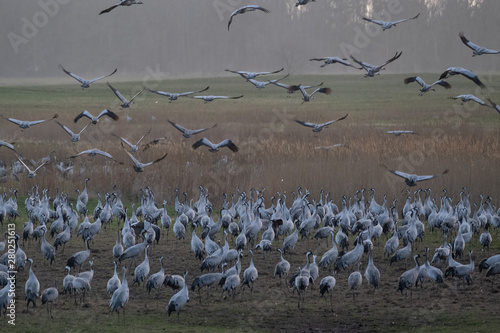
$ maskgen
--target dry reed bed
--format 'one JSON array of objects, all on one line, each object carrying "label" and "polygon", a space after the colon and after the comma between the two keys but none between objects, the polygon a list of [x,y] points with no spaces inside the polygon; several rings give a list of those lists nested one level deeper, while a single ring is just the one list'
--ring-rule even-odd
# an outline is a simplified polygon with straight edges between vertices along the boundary
[{"label": "dry reed bed", "polygon": [[[500,197],[499,191],[494,184],[495,170],[500,166],[498,124],[498,115],[491,109],[459,105],[447,99],[448,92],[438,91],[419,98],[417,88],[401,85],[403,75],[383,75],[375,81],[353,76],[324,76],[325,86],[331,86],[335,92],[330,96],[319,95],[312,102],[301,105],[297,93],[287,98],[282,90],[275,87],[258,90],[238,79],[223,78],[158,82],[152,89],[179,91],[210,85],[210,93],[245,94],[241,100],[206,102],[184,98],[170,104],[160,96],[145,91],[131,109],[120,110],[116,99],[104,84],[83,91],[74,85],[0,88],[0,94],[10,97],[2,100],[3,115],[42,120],[58,112],[58,120],[74,130],[83,128],[85,120],[75,124],[71,120],[85,108],[95,114],[106,108],[116,111],[122,118],[117,122],[103,120],[96,126],[89,126],[78,143],[72,143],[62,129],[52,121],[23,131],[12,124],[2,121],[2,139],[16,142],[16,147],[27,158],[38,159],[53,151],[53,160],[66,162],[67,157],[89,148],[97,147],[110,153],[124,165],[96,157],[83,156],[71,160],[76,169],[72,178],[60,177],[53,163],[41,169],[34,180],[26,179],[22,174],[19,182],[8,178],[3,187],[14,187],[25,193],[35,184],[53,189],[58,187],[69,193],[80,187],[86,177],[91,178],[90,189],[92,194],[108,192],[115,183],[124,194],[136,199],[139,188],[150,185],[157,195],[172,203],[174,189],[179,188],[195,194],[199,185],[208,187],[215,203],[220,203],[223,192],[233,193],[236,189],[265,188],[271,193],[291,191],[300,185],[315,191],[326,189],[334,199],[364,187],[375,187],[382,193],[399,195],[405,186],[402,180],[386,172],[383,166],[409,172],[428,174],[450,169],[446,176],[423,184],[439,191],[446,188],[457,193],[464,185],[474,192]],[[131,162],[113,133],[134,142],[149,129],[153,129],[143,142],[166,136],[161,143],[136,155],[143,161],[150,161],[168,152],[167,159],[139,174],[132,171]],[[241,148],[235,155],[226,149],[213,155],[203,148],[193,152],[192,142],[204,135],[214,141],[230,138]],[[322,122],[337,118],[348,113],[348,117],[317,134],[295,123],[294,119]],[[196,137],[185,139],[168,123],[167,118],[190,128],[217,126]],[[117,88],[126,95],[131,94],[141,85],[136,82],[120,84]],[[393,129],[413,129],[416,135],[395,137],[384,132]],[[469,88],[467,83],[455,79],[453,95]],[[9,164],[16,156],[2,148],[0,159]],[[494,92],[498,87],[494,78],[488,78],[488,85]],[[315,149],[335,144],[347,145],[328,149]],[[301,82],[318,81],[313,77],[302,77]]]}]

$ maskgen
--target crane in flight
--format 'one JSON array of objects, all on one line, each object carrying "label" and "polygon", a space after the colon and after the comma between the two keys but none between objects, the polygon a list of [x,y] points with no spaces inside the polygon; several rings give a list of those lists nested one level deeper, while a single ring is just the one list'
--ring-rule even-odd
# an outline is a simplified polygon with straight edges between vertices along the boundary
[{"label": "crane in flight", "polygon": [[89,118],[94,125],[98,123],[100,118],[104,116],[107,116],[116,121],[116,120],[120,119],[118,118],[120,117],[110,110],[105,109],[97,116],[93,116],[89,111],[85,110],[74,118],[74,123],[77,123],[80,118],[85,117]]},{"label": "crane in flight", "polygon": [[500,112],[500,106],[495,103],[489,98],[487,99],[489,103],[490,103],[492,108],[494,108],[499,114]]},{"label": "crane in flight", "polygon": [[396,136],[399,136],[403,134],[415,134],[414,131],[408,130],[393,130],[385,132],[388,134],[392,134]]},{"label": "crane in flight", "polygon": [[58,114],[55,114],[52,118],[48,119],[33,121],[24,121],[12,118],[7,118],[3,116],[1,117],[17,125],[22,129],[26,129],[30,127],[53,119],[58,117]]},{"label": "crane in flight", "polygon": [[114,87],[113,88],[109,82],[106,82],[108,86],[113,92],[120,100],[122,103],[121,108],[128,108],[133,102],[136,97],[143,92],[145,88],[143,86],[143,89],[138,92],[129,100],[128,100],[117,90]]},{"label": "crane in flight", "polygon": [[196,91],[192,91],[179,93],[174,93],[161,91],[157,91],[149,89],[148,88],[149,91],[160,95],[165,96],[169,98],[169,102],[175,101],[176,100],[180,97],[187,96],[195,93],[199,93],[205,91],[209,89],[209,86],[207,86],[207,87],[201,90]]},{"label": "crane in flight", "polygon": [[136,4],[143,4],[143,2],[142,1],[130,0],[119,0],[121,1],[108,8],[100,12],[99,15],[104,14],[102,13],[107,13],[120,6],[130,6]]},{"label": "crane in flight", "polygon": [[[294,93],[296,91],[300,90],[299,87],[299,85],[290,85],[279,82],[275,82],[271,81],[271,83],[279,87],[281,87],[287,90],[287,94],[290,94],[286,97],[289,97],[289,95]],[[312,86],[301,86],[305,89],[315,88],[319,87],[323,85],[323,82],[320,82],[322,83]]]},{"label": "crane in flight", "polygon": [[269,13],[271,12],[267,9],[260,6],[254,5],[247,5],[233,11],[228,22],[228,31],[234,16],[248,12],[259,10],[265,13]]},{"label": "crane in flight", "polygon": [[308,94],[305,89],[300,83],[298,86],[303,96],[303,102],[301,103],[308,102],[313,99],[313,95],[316,93],[323,93],[328,95],[331,94],[332,90],[331,88],[325,87],[318,88],[314,90],[311,94]]},{"label": "crane in flight", "polygon": [[112,135],[113,135],[118,138],[122,141],[122,146],[124,142],[127,146],[129,146],[131,152],[133,153],[137,151],[140,143],[144,138],[145,136],[151,132],[152,128],[150,128],[137,142],[136,144],[133,144],[126,139],[117,135],[112,133]]},{"label": "crane in flight", "polygon": [[80,136],[83,131],[92,123],[90,122],[79,131],[81,132],[75,133],[70,129],[68,127],[57,121],[55,122],[64,129],[72,138],[72,142],[77,142],[80,140]]},{"label": "crane in flight", "polygon": [[449,173],[447,168],[444,172],[440,173],[442,174],[428,175],[422,175],[410,174],[399,171],[393,170],[388,168],[384,165],[385,168],[390,172],[400,177],[404,178],[407,185],[411,187],[416,186],[417,182],[428,180],[435,178],[443,174]]},{"label": "crane in flight", "polygon": [[229,96],[220,96],[210,95],[207,95],[203,96],[187,96],[196,99],[200,99],[204,100],[205,103],[210,102],[216,99],[238,99],[242,97],[243,97],[243,95],[231,97]]},{"label": "crane in flight", "polygon": [[112,75],[115,73],[116,73],[117,69],[116,69],[111,73],[107,75],[102,76],[89,80],[84,79],[81,77],[75,74],[68,71],[61,65],[59,65],[59,67],[63,72],[72,77],[81,83],[81,85],[82,89],[89,88],[91,84],[99,80]]},{"label": "crane in flight", "polygon": [[404,84],[408,84],[412,82],[416,82],[421,85],[420,94],[418,95],[422,96],[425,92],[427,92],[430,90],[435,91],[435,89],[431,87],[435,85],[439,85],[445,88],[446,89],[450,89],[452,86],[447,82],[441,79],[434,82],[435,83],[429,84],[425,83],[419,76],[412,76],[414,77],[409,77],[404,79]]},{"label": "crane in flight", "polygon": [[464,94],[453,97],[449,97],[449,99],[455,99],[453,100],[459,99],[462,101],[462,105],[467,102],[472,101],[477,103],[483,106],[485,106],[490,107],[485,102],[472,94]]},{"label": "crane in flight", "polygon": [[30,169],[26,163],[24,163],[24,162],[16,152],[14,152],[14,153],[23,166],[28,170],[28,177],[30,178],[34,178],[36,175],[36,171],[49,162],[49,160],[47,160],[43,161],[40,165],[33,170]]},{"label": "crane in flight", "polygon": [[[193,129],[195,130],[189,129],[188,129],[172,121],[167,119],[167,120],[171,125],[182,133],[185,138],[189,138],[193,135],[203,132],[211,128]],[[211,127],[212,128],[218,125],[216,124]]]},{"label": "crane in flight", "polygon": [[167,153],[161,157],[156,160],[147,163],[143,163],[138,160],[130,153],[126,150],[125,149],[126,152],[132,160],[134,164],[133,167],[136,172],[143,172],[143,169],[147,166],[148,166],[161,161],[169,154]]},{"label": "crane in flight", "polygon": [[225,147],[229,148],[230,150],[234,152],[234,153],[239,151],[239,149],[231,140],[227,139],[224,140],[216,144],[215,144],[211,142],[205,137],[196,142],[192,145],[193,149],[197,149],[199,147],[203,145],[209,147],[209,151],[214,153],[218,152],[220,148]]},{"label": "crane in flight", "polygon": [[352,60],[360,65],[367,72],[364,77],[373,77],[376,75],[380,75],[380,71],[386,68],[385,67],[385,66],[399,58],[401,56],[402,52],[396,52],[395,56],[378,66],[373,65],[362,61],[360,61],[353,57],[352,55],[350,56]]},{"label": "crane in flight", "polygon": [[248,80],[251,79],[255,79],[257,76],[274,74],[278,73],[284,70],[284,68],[282,68],[280,69],[275,71],[259,72],[239,71],[227,69],[224,70],[233,73],[238,74],[244,78]]},{"label": "crane in flight", "polygon": [[457,75],[462,75],[471,80],[483,89],[485,88],[484,84],[481,82],[475,73],[467,69],[460,67],[449,67],[447,70],[442,73],[439,79],[444,79],[450,76]]},{"label": "crane in flight", "polygon": [[75,158],[81,155],[87,154],[88,155],[92,157],[98,155],[100,155],[110,159],[121,164],[123,164],[123,162],[119,162],[115,159],[108,153],[104,151],[94,148],[93,149],[89,149],[81,152],[68,158]]},{"label": "crane in flight", "polygon": [[499,54],[500,52],[500,51],[488,49],[477,45],[469,41],[465,36],[463,32],[459,32],[459,36],[462,42],[468,47],[473,50],[473,52],[472,56],[479,56],[485,54]]},{"label": "crane in flight", "polygon": [[348,59],[347,58],[331,57],[323,57],[321,58],[313,58],[308,60],[311,61],[321,61],[325,62],[319,66],[322,68],[330,64],[334,64],[337,63],[341,64],[345,66],[351,67],[362,70],[362,67],[357,67],[353,65],[349,62],[347,61]]},{"label": "crane in flight", "polygon": [[407,21],[416,19],[419,17],[420,13],[419,13],[415,16],[410,18],[398,20],[396,21],[383,21],[369,18],[365,17],[361,18],[364,20],[381,26],[383,30],[384,31],[391,28],[391,27],[395,26],[400,23],[406,22]]},{"label": "crane in flight", "polygon": [[309,122],[299,121],[301,120],[295,119],[295,120],[297,123],[304,126],[313,128],[313,132],[320,132],[323,128],[327,128],[330,125],[335,122],[340,121],[344,119],[349,115],[347,113],[346,115],[342,117],[335,120],[333,120],[320,124],[313,123]]}]

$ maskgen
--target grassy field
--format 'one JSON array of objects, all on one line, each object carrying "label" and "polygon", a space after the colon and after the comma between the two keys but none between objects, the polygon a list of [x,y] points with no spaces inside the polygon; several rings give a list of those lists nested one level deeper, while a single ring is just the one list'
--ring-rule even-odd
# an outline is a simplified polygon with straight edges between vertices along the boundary
[{"label": "grassy field", "polygon": [[[4,147],[0,148],[0,158],[7,167],[5,182],[0,184],[0,192],[5,193],[11,187],[19,190],[20,217],[16,221],[19,234],[27,217],[23,203],[25,194],[35,185],[48,189],[52,198],[58,188],[74,201],[77,189],[83,189],[84,179],[89,178],[89,194],[95,204],[98,193],[112,192],[115,184],[126,205],[139,204],[141,187],[150,186],[158,206],[165,200],[173,206],[175,188],[188,193],[189,199],[198,200],[200,185],[208,189],[211,201],[218,210],[225,194],[265,188],[266,207],[277,191],[288,196],[288,206],[298,185],[309,190],[316,201],[322,188],[339,207],[342,195],[353,196],[357,190],[375,188],[378,203],[385,194],[389,203],[397,199],[399,209],[404,205],[406,185],[403,180],[387,172],[384,167],[419,174],[434,174],[449,170],[446,175],[422,184],[423,188],[431,187],[434,198],[439,198],[444,188],[457,203],[462,188],[467,186],[472,202],[480,203],[480,194],[492,197],[492,203],[497,205],[500,192],[496,179],[500,161],[499,114],[491,108],[461,103],[447,98],[468,92],[500,103],[499,76],[481,77],[488,89],[478,92],[472,82],[458,76],[450,79],[452,90],[440,89],[418,97],[419,85],[403,85],[404,75],[384,75],[366,80],[362,75],[342,76],[296,76],[283,81],[289,84],[323,84],[334,89],[331,95],[317,94],[312,102],[302,104],[298,93],[288,97],[283,89],[269,86],[259,91],[239,77],[112,83],[128,98],[145,85],[151,89],[175,92],[195,90],[210,86],[209,94],[234,96],[244,94],[240,100],[221,100],[208,103],[184,97],[170,104],[166,98],[145,91],[130,109],[119,110],[118,100],[104,83],[98,83],[84,91],[74,82],[62,85],[0,86],[0,109],[3,116],[26,120],[48,119],[57,113],[59,121],[75,131],[82,129],[86,121],[73,122],[74,117],[85,109],[96,115],[105,108],[115,111],[121,118],[116,122],[102,120],[82,133],[81,141],[75,143],[53,120],[24,130],[1,118],[1,140],[12,142],[24,158],[38,160],[50,153],[53,162],[40,169],[32,180],[24,173],[12,178],[10,167],[16,156]],[[111,249],[116,238],[117,226],[116,222],[96,236],[91,249],[96,271],[91,290],[83,305],[75,305],[73,298],[61,295],[54,306],[54,318],[50,320],[41,304],[24,314],[24,283],[28,272],[19,272],[16,298],[18,302],[17,330],[26,332],[67,327],[72,331],[95,330],[126,331],[133,327],[139,330],[263,332],[288,331],[434,331],[438,332],[467,331],[494,332],[500,323],[495,308],[499,288],[481,273],[475,271],[472,284],[456,290],[454,280],[449,278],[442,286],[427,282],[410,297],[396,293],[398,277],[406,270],[404,263],[389,266],[389,259],[383,257],[384,235],[374,247],[374,260],[382,275],[380,287],[374,293],[364,279],[356,303],[348,293],[346,272],[338,272],[332,310],[328,298],[319,297],[318,283],[307,293],[305,305],[297,311],[297,297],[272,274],[279,257],[277,250],[265,256],[258,250],[254,259],[260,274],[252,294],[245,286],[235,297],[221,297],[221,289],[212,289],[210,298],[199,303],[197,292],[192,292],[178,324],[175,315],[167,318],[165,308],[173,291],[165,288],[156,295],[147,295],[145,288],[131,285],[132,277],[129,273],[130,300],[126,307],[125,324],[109,311],[106,283],[113,273]],[[164,255],[167,274],[180,274],[187,269],[189,285],[201,270],[189,247],[190,229],[185,240],[177,241],[172,233],[163,233],[159,244],[150,251],[151,274],[159,270],[158,258]],[[50,265],[43,258],[38,244],[33,241],[21,246],[35,262],[34,269],[43,289],[52,285],[55,278],[61,286],[66,260],[71,254],[85,248],[81,240],[73,236],[64,253],[58,252],[55,263]],[[138,174],[133,171],[131,162],[114,133],[134,142],[150,129],[144,143],[165,136],[161,143],[136,154],[141,161],[151,161],[168,152],[167,158]],[[294,270],[305,263],[305,254],[309,249],[320,257],[330,246],[311,238],[300,240],[294,253],[286,257]],[[190,146],[203,135],[215,142],[229,137],[240,147],[238,154],[225,149],[214,155],[203,148],[194,151]],[[499,251],[498,236],[494,230],[491,251],[482,251],[476,234],[470,243],[476,265],[483,259]],[[90,148],[99,148],[108,152],[123,164],[85,156],[67,160],[69,156]],[[317,133],[296,123],[295,119],[319,123],[338,118],[346,114],[348,118]],[[189,128],[215,127],[196,137],[186,139],[168,123],[167,118]],[[443,243],[441,232],[428,232],[415,252],[422,253],[426,245],[432,250]],[[74,164],[74,174],[70,177],[61,175],[55,165],[60,162]],[[385,133],[397,129],[413,130],[417,134],[397,137]],[[242,272],[249,264],[249,254],[246,250],[242,262]],[[433,82],[438,74],[421,75],[426,82]],[[281,239],[273,242],[273,249],[281,246]],[[332,272],[320,269],[320,278]],[[367,261],[364,255],[362,272]]]}]

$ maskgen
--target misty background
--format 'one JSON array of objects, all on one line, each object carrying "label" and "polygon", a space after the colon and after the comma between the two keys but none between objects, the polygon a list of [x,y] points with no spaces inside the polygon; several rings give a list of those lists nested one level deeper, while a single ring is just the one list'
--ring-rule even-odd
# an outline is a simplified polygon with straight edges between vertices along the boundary
[{"label": "misty background", "polygon": [[[116,0],[84,1],[66,0],[12,1],[1,0],[0,19],[2,45],[0,52],[0,78],[4,80],[23,78],[52,78],[71,81],[58,67],[60,63],[68,70],[88,79],[107,74],[118,68],[113,80],[141,79],[153,72],[160,78],[219,76],[229,75],[224,69],[259,71],[270,71],[284,67],[286,72],[292,74],[360,74],[357,70],[336,64],[320,68],[321,63],[309,61],[309,58],[331,56],[347,57],[351,54],[363,61],[379,65],[399,51],[403,52],[402,58],[388,66],[387,73],[403,73],[443,72],[449,66],[461,66],[481,74],[499,72],[500,55],[486,55],[472,58],[472,51],[463,45],[458,35],[461,30],[471,42],[492,49],[500,50],[500,0],[320,0],[298,8],[294,6],[295,0],[258,0],[254,1],[230,0],[143,0],[144,4],[117,8],[108,13],[97,15],[103,10],[113,5]],[[419,19],[405,22],[386,31],[371,23],[361,20],[363,16],[391,21],[412,17],[420,13]],[[228,32],[227,25],[231,11],[248,4],[260,5],[270,10],[269,14],[258,11],[235,16]]]}]

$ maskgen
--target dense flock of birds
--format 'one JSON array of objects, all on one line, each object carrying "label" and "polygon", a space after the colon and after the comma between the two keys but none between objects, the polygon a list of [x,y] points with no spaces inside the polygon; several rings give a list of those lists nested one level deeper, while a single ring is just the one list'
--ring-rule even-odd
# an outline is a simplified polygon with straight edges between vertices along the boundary
[{"label": "dense flock of birds", "polygon": [[[491,197],[481,199],[480,203],[471,203],[470,193],[464,187],[455,203],[446,191],[438,198],[432,197],[430,189],[407,192],[407,201],[399,210],[395,199],[390,205],[384,195],[382,205],[375,200],[375,189],[371,189],[369,199],[365,199],[365,188],[350,197],[344,196],[338,207],[323,190],[317,198],[313,198],[310,192],[299,187],[293,194],[293,201],[289,205],[286,195],[278,193],[269,199],[271,205],[266,207],[264,190],[238,191],[230,196],[226,194],[216,220],[213,214],[214,208],[209,199],[208,191],[201,186],[198,200],[189,199],[184,191],[184,201],[175,190],[175,218],[170,217],[164,200],[162,206],[157,205],[151,188],[143,188],[140,205],[130,215],[124,207],[118,192],[106,193],[103,203],[100,198],[93,212],[88,212],[87,178],[84,189],[79,190],[76,205],[70,202],[66,193],[60,193],[51,201],[45,188],[40,195],[38,187],[33,187],[24,203],[30,221],[24,223],[22,233],[7,235],[0,245],[0,306],[5,312],[11,299],[9,271],[25,274],[29,262],[29,274],[24,287],[26,311],[40,299],[47,307],[48,316],[52,316],[52,307],[61,293],[75,296],[75,306],[81,305],[89,291],[108,294],[110,310],[118,312],[130,301],[130,288],[145,288],[148,294],[165,286],[176,292],[166,305],[167,313],[177,312],[178,320],[180,311],[189,299],[189,290],[198,291],[200,305],[202,301],[200,290],[206,288],[207,300],[213,287],[232,297],[246,286],[251,290],[259,284],[259,271],[275,267],[265,274],[279,280],[279,288],[298,294],[298,308],[306,301],[306,291],[330,296],[330,306],[333,310],[333,295],[337,279],[345,279],[355,302],[358,289],[364,280],[376,290],[382,280],[391,278],[381,275],[377,265],[406,265],[413,260],[414,266],[402,273],[393,289],[402,292],[409,290],[411,296],[414,288],[428,281],[438,286],[448,279],[454,279],[458,290],[473,282],[476,267],[470,250],[466,261],[468,242],[478,242],[488,250],[492,239],[489,229],[500,227],[500,210],[493,205]],[[105,249],[106,254],[100,257],[99,267],[114,267],[114,273],[109,279],[104,290],[91,289],[95,262],[92,248]],[[56,285],[42,287],[33,268],[33,251],[40,252],[51,266],[51,277]],[[0,221],[13,221],[19,216],[16,190],[0,197]],[[298,242],[302,242],[306,248],[318,248],[317,241],[327,243],[327,250],[322,253],[307,252],[303,265],[293,267],[286,258],[293,253]],[[500,255],[493,255],[481,261],[477,269],[488,277],[500,274]],[[149,258],[148,249],[167,242],[169,229],[176,237],[175,249],[158,258]],[[162,260],[184,258],[185,271],[182,275],[166,273]],[[254,263],[254,251],[262,252],[265,260],[269,261],[270,251],[280,251],[280,260],[262,268]],[[119,225],[115,244],[102,244],[99,236],[113,222]],[[443,235],[443,245],[431,250],[426,245],[425,232],[437,232]],[[69,256],[63,256],[67,242],[78,242],[78,237],[86,244],[84,249]],[[200,271],[188,272],[186,258],[192,255],[199,263]],[[150,259],[160,260],[161,270],[151,273]],[[373,251],[381,252],[383,247],[384,261],[374,262]],[[250,265],[242,270],[242,256],[250,254]],[[28,242],[37,244],[26,252],[20,247]],[[191,254],[185,253],[188,247],[178,244],[190,241]],[[7,247],[7,238],[15,240],[15,248]],[[9,262],[9,253],[15,254],[15,263]],[[62,272],[65,265],[66,276],[54,272]],[[124,270],[120,280],[119,266]],[[17,303],[23,298],[19,291]],[[62,288],[57,286],[57,281],[62,281]],[[62,263],[60,256],[69,258]],[[425,259],[419,262],[421,252]],[[90,270],[82,271],[88,265]]]},{"label": "dense flock of birds", "polygon": [[[319,93],[328,95],[332,93],[332,89],[328,87],[322,87],[323,83],[312,85],[305,85],[301,83],[291,85],[281,82],[288,74],[276,79],[265,81],[260,81],[255,78],[282,73],[284,68],[271,71],[252,71],[226,69],[226,71],[240,76],[247,82],[259,89],[272,85],[286,89],[288,95],[298,92],[302,94],[302,103],[309,102]],[[245,96],[203,95],[197,95],[210,88],[181,92],[169,92],[151,89],[144,87],[128,99],[108,82],[108,87],[120,101],[122,109],[128,108],[133,104],[135,99],[147,89],[151,92],[168,98],[169,102],[175,101],[182,97],[202,100],[206,103],[219,99],[238,99]],[[352,55],[350,57],[354,64],[347,59],[334,56],[313,58],[309,61],[322,61],[321,68],[331,64],[337,64],[365,71],[364,77],[373,77],[378,75],[391,63],[401,58],[403,52],[396,52],[394,56],[378,65],[359,60]],[[469,79],[482,88],[486,87],[473,71],[460,67],[448,67],[435,82],[428,84],[419,76],[414,76],[404,79],[405,84],[416,82],[421,86],[420,95],[433,90],[435,86],[441,86],[448,90],[453,86],[444,79],[456,75],[461,75]],[[15,158],[11,168],[11,176],[18,179],[18,173],[26,170],[30,178],[35,177],[38,170],[51,161],[50,155],[38,162],[31,160],[31,168],[23,158],[22,154],[16,151],[12,143],[0,140],[0,147],[4,146],[14,151]],[[116,121],[120,118],[116,113],[110,110],[105,109],[96,116],[85,110],[74,118],[75,124],[81,119],[87,119],[91,122],[86,124],[80,130],[74,131],[66,125],[56,121],[59,126],[70,136],[72,142],[80,141],[82,134],[90,124],[97,125],[102,117]],[[132,155],[138,151],[139,144],[149,132],[138,140],[136,144],[130,143],[126,138],[118,137],[129,149],[127,153],[131,160],[133,168],[136,172],[142,172],[144,168],[163,160],[167,154],[163,155],[151,162],[140,162],[137,157]],[[71,159],[84,155],[94,156],[99,155],[119,163],[112,155],[98,148],[93,148],[65,158],[66,162],[62,162],[56,167],[64,174],[69,175],[72,171]],[[217,152],[222,148],[227,147],[234,153],[239,151],[238,146],[230,139],[225,139],[218,143],[213,143],[209,138],[203,137],[192,144],[193,150],[205,145],[212,152]],[[83,89],[89,88],[95,82],[114,75],[118,69],[114,69],[111,73],[91,79],[86,79],[69,71],[59,64],[59,69],[69,76],[78,81]],[[462,94],[448,98],[461,100],[462,104],[471,101],[483,106],[493,108],[500,113],[500,107],[489,98],[486,102],[471,94]],[[366,17],[361,17],[365,21],[380,26],[384,31],[403,23],[418,19],[420,13],[412,17],[395,21],[383,21]],[[1,116],[6,120],[19,126],[22,130],[26,130],[36,125],[44,123],[58,117],[56,113],[52,118],[40,120],[21,120],[11,117]],[[496,54],[500,52],[476,45],[467,39],[462,31],[459,35],[461,41],[474,52],[471,56],[479,56],[487,54]],[[255,5],[248,5],[237,9],[232,12],[228,21],[228,30],[236,15],[257,11],[265,13],[271,13],[268,9]],[[345,119],[347,115],[336,120],[320,124],[296,119],[296,123],[312,128],[314,132],[318,132],[337,121]],[[209,129],[189,129],[170,120],[170,124],[182,133],[185,139]],[[142,4],[142,1],[128,0],[121,1],[104,10],[100,14],[107,13],[118,7]],[[7,173],[6,163],[2,162],[0,166],[0,179],[5,180]],[[397,135],[414,133],[410,130],[387,131],[387,133]],[[166,138],[157,138],[144,145],[146,149]],[[298,1],[295,6],[304,6],[313,1]],[[313,89],[309,93],[307,89]]]},{"label": "dense flock of birds", "polygon": [[[296,190],[292,204],[288,206],[286,196],[278,193],[271,198],[272,205],[265,208],[263,191],[239,192],[229,200],[226,194],[217,223],[212,217],[213,208],[206,190],[200,186],[200,196],[197,202],[175,199],[176,216],[172,226],[165,201],[160,209],[150,188],[143,188],[141,204],[129,217],[117,193],[106,194],[103,205],[100,201],[91,215],[88,210],[87,179],[75,205],[70,203],[66,194],[58,193],[51,205],[47,188],[40,193],[35,185],[24,202],[30,220],[24,224],[22,236],[15,234],[15,270],[21,272],[29,262],[29,275],[24,288],[26,310],[40,298],[51,316],[51,305],[56,302],[60,292],[84,299],[85,293],[91,290],[94,272],[90,244],[106,225],[114,220],[123,221],[123,226],[118,232],[115,246],[109,249],[109,259],[103,265],[114,265],[114,274],[107,283],[111,311],[119,312],[129,301],[129,288],[144,284],[148,292],[168,285],[176,292],[166,306],[166,313],[179,312],[189,299],[189,290],[201,289],[219,285],[224,293],[233,295],[246,284],[251,290],[258,284],[258,268],[253,262],[254,251],[268,252],[277,249],[282,255],[272,275],[288,278],[287,289],[298,293],[298,308],[306,300],[306,291],[317,283],[320,295],[331,294],[336,284],[336,273],[347,271],[348,288],[354,293],[363,282],[361,266],[364,257],[369,256],[364,275],[367,283],[377,289],[381,277],[371,254],[383,234],[389,235],[383,251],[390,259],[390,263],[413,261],[415,265],[400,276],[397,288],[402,293],[429,279],[438,284],[452,276],[458,284],[472,283],[475,266],[470,250],[468,263],[459,262],[466,254],[466,244],[478,233],[482,247],[488,247],[492,239],[487,229],[500,226],[500,210],[496,210],[490,197],[472,205],[466,188],[460,194],[460,199],[454,204],[446,192],[439,198],[432,198],[430,190],[416,190],[412,199],[408,190],[408,199],[401,211],[397,210],[395,201],[389,207],[385,195],[383,204],[377,204],[373,188],[369,200],[364,199],[364,188],[350,198],[344,197],[339,208],[323,191],[318,201],[312,199],[309,191]],[[191,248],[194,256],[200,260],[201,275],[189,271],[189,284],[187,270],[181,275],[166,275],[163,265],[164,257],[160,257],[161,271],[151,274],[147,250],[160,241],[160,233],[171,228],[177,239],[184,241],[190,225],[192,229]],[[59,246],[63,252],[66,243],[80,236],[86,244],[85,249],[73,254],[66,262],[67,275],[62,279],[62,290],[55,285],[42,290],[33,268],[33,257],[21,249],[20,241],[40,240],[40,250],[51,265],[62,265],[57,259]],[[257,81],[257,77],[282,73],[282,68],[278,70],[253,72],[228,69],[259,89],[272,85],[284,88],[289,95],[300,91],[303,103],[311,101],[316,93],[331,94],[332,89],[321,85],[287,85],[282,82],[288,75],[270,81]],[[365,77],[376,77],[388,65],[401,57],[403,52],[396,52],[394,56],[377,66],[350,56],[353,64],[346,58],[330,57],[309,59],[322,62],[321,67],[338,64],[365,71]],[[292,252],[300,237],[302,242],[313,238],[331,240],[331,248],[322,254],[307,252],[304,264],[293,268],[285,258],[288,252]],[[404,84],[416,82],[421,86],[420,96],[438,85],[450,90],[451,86],[445,79],[455,75],[462,75],[481,87],[486,87],[473,71],[459,67],[449,67],[433,84],[427,84],[418,76],[406,78]],[[74,124],[83,119],[90,121],[76,133],[66,125],[55,121],[76,143],[88,125],[97,125],[103,117],[116,121],[120,117],[111,110],[104,110],[96,116],[85,110],[74,117]],[[7,234],[0,246],[0,282],[3,288],[0,292],[0,306],[5,311],[9,301]],[[168,98],[170,103],[182,97],[198,99],[209,102],[219,99],[238,99],[244,96],[198,95],[209,88],[184,92],[148,91]],[[417,242],[425,242],[425,229],[442,231],[444,244],[433,252],[426,247],[423,264],[414,249]],[[142,172],[144,168],[165,159],[167,153],[150,162],[142,163],[133,155],[151,129],[134,144],[122,137],[117,136],[132,162],[135,172]],[[0,221],[13,220],[18,216],[17,190],[0,197]],[[29,178],[34,178],[37,171],[49,162],[49,157],[30,167],[12,143],[0,140],[0,146],[12,150],[19,165],[27,170]],[[193,149],[204,146],[214,153],[225,147],[236,153],[240,149],[229,138],[215,144],[205,137],[192,144]],[[481,261],[479,271],[486,270],[486,277],[500,273],[500,254]],[[387,168],[389,172],[404,179],[409,187],[442,174],[418,176]],[[82,89],[88,89],[94,82],[116,74],[117,68],[109,74],[87,80],[59,66],[63,72],[80,82]],[[473,56],[500,53],[474,44],[460,32],[460,40],[473,51]],[[57,114],[49,119],[30,121],[1,116],[24,130],[56,118]],[[230,16],[227,26],[229,30],[235,16],[254,11],[271,13],[263,7],[248,5],[235,10]],[[128,108],[146,88],[141,89],[128,100],[108,82],[109,88],[121,102],[121,108]],[[365,21],[379,25],[385,30],[418,18],[418,14],[413,17],[392,22],[387,22],[365,17]],[[72,159],[82,155],[101,156],[122,164],[107,152],[94,147],[67,158]],[[298,124],[309,127],[318,132],[335,122],[345,120],[346,116],[321,124],[297,120]],[[471,101],[500,110],[492,100],[485,102],[470,94],[453,97],[464,102]],[[211,128],[189,129],[169,120],[170,124],[188,138]],[[98,14],[108,13],[118,7],[143,3],[135,0],[122,0]],[[249,266],[241,272],[242,251],[247,251],[251,257]],[[401,130],[386,132],[397,136],[414,132]],[[320,268],[327,268],[332,274],[320,278]],[[303,6],[316,0],[299,0],[295,6]],[[66,172],[72,167],[61,164],[57,166]],[[124,266],[120,280],[118,266]],[[88,263],[90,271],[80,271]],[[143,261],[135,266],[135,261],[143,257]],[[51,243],[47,239],[47,233],[54,239]],[[349,236],[355,240],[350,245]],[[158,138],[148,144],[156,144]],[[71,269],[79,271],[72,275]]]}]

